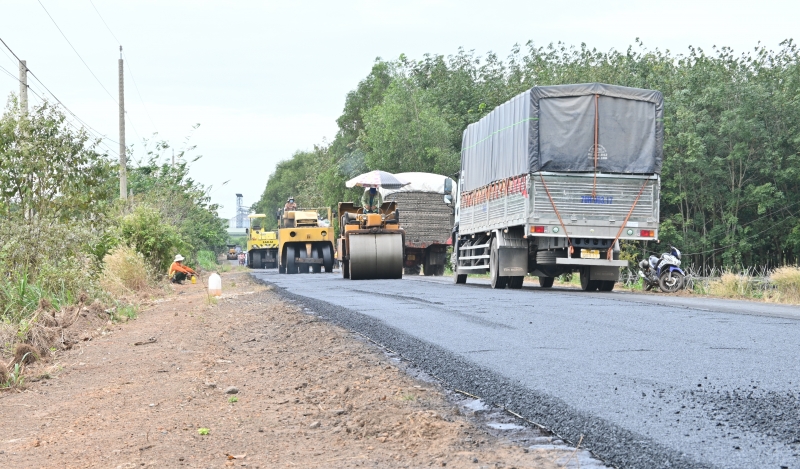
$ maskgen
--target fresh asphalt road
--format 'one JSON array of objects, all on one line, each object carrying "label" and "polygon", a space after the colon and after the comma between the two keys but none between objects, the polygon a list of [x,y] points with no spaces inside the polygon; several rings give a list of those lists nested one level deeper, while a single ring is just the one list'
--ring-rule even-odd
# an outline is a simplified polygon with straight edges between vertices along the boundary
[{"label": "fresh asphalt road", "polygon": [[254,275],[327,318],[363,333],[409,357],[450,385],[474,393],[545,425],[574,442],[582,436],[584,445],[608,463],[621,467],[800,468],[800,308],[759,303],[620,292],[586,293],[569,289],[543,289],[527,285],[521,290],[492,290],[485,283],[471,279],[467,285],[454,285],[451,279],[415,276],[397,280],[350,281],[336,274],[279,275],[276,270],[258,270]]}]

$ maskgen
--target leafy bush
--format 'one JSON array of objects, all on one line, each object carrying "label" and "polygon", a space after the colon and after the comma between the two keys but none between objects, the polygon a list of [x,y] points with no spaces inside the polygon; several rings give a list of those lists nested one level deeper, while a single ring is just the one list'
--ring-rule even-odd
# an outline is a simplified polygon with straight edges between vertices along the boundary
[{"label": "leafy bush", "polygon": [[212,251],[206,250],[202,250],[197,252],[197,258],[198,264],[205,270],[212,271],[218,269],[219,265],[217,261],[217,255]]},{"label": "leafy bush", "polygon": [[139,205],[130,213],[124,216],[120,222],[120,236],[126,244],[133,247],[138,253],[142,254],[154,271],[161,272],[166,272],[175,255],[180,252],[189,252],[191,248],[181,237],[176,228],[164,221],[159,211],[144,205]]}]

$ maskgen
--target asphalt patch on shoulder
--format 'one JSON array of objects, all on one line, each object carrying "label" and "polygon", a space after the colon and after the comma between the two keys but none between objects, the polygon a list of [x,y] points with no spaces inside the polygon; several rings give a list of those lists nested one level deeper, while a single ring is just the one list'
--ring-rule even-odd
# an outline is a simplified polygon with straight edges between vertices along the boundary
[{"label": "asphalt patch on shoulder", "polygon": [[352,310],[323,301],[298,295],[264,279],[254,276],[255,280],[273,288],[275,293],[286,299],[311,309],[323,319],[364,336],[396,352],[442,382],[445,386],[479,396],[484,402],[512,411],[560,436],[567,442],[575,446],[581,440],[581,447],[590,451],[608,464],[620,468],[641,469],[664,468],[685,468],[712,469],[716,466],[697,461],[651,438],[628,430],[620,426],[574,408],[557,398],[525,387],[516,382],[475,364],[440,347],[409,335],[376,319]]}]

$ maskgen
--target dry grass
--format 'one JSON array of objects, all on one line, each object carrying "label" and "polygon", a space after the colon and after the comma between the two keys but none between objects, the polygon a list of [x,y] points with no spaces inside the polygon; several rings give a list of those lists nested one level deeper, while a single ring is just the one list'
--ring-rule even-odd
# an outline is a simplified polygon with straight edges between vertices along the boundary
[{"label": "dry grass", "polygon": [[777,292],[769,298],[778,302],[796,304],[800,303],[800,268],[790,266],[787,266],[776,269],[770,276],[771,281],[776,287]]},{"label": "dry grass", "polygon": [[104,258],[104,262],[103,271],[100,283],[105,290],[114,296],[120,297],[144,290],[149,287],[149,279],[148,268],[145,259],[133,249],[127,246],[121,246],[116,248]]},{"label": "dry grass", "polygon": [[15,340],[17,328],[9,322],[0,322],[0,356],[3,356],[4,353],[11,351],[11,347]]},{"label": "dry grass", "polygon": [[20,343],[15,346],[14,351],[14,359],[12,364],[28,365],[33,363],[39,359],[39,354],[36,349],[32,346],[24,343]]},{"label": "dry grass", "polygon": [[745,271],[741,273],[725,272],[718,278],[708,278],[700,284],[695,283],[694,289],[709,295],[724,298],[732,298],[749,299],[788,304],[800,304],[800,268],[792,266],[784,266],[771,271],[765,269],[758,274],[749,271]]},{"label": "dry grass", "polygon": [[753,297],[753,285],[749,276],[727,272],[722,274],[720,278],[709,283],[709,293],[714,296],[729,298]]}]

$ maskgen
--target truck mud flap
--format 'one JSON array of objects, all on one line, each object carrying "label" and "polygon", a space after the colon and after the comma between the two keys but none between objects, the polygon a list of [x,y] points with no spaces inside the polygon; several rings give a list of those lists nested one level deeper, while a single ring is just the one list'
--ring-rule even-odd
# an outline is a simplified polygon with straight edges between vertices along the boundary
[{"label": "truck mud flap", "polygon": [[618,281],[619,277],[620,268],[611,266],[608,267],[604,266],[589,266],[589,280],[615,281],[614,282]]},{"label": "truck mud flap", "polygon": [[498,269],[501,276],[523,276],[527,274],[528,258],[528,251],[524,248],[516,248],[499,246],[498,251]]}]

